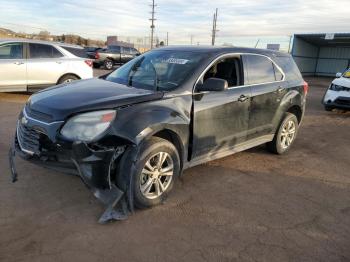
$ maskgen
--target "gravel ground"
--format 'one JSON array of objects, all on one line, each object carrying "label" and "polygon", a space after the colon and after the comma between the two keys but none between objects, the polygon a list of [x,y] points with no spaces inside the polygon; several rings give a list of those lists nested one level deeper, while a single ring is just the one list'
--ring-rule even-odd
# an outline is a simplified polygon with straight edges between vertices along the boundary
[{"label": "gravel ground", "polygon": [[78,178],[46,170],[18,159],[17,166],[20,175],[17,183],[11,185],[7,159],[7,154],[14,130],[16,118],[28,96],[17,94],[0,94],[0,165],[2,169],[0,177],[0,261],[177,261],[350,261],[350,112],[325,112],[320,101],[331,79],[309,78],[310,90],[306,115],[297,139],[291,151],[283,156],[268,154],[262,146],[187,170],[165,203],[153,209],[138,211],[126,221],[100,225],[96,223],[104,208],[85,187]]}]

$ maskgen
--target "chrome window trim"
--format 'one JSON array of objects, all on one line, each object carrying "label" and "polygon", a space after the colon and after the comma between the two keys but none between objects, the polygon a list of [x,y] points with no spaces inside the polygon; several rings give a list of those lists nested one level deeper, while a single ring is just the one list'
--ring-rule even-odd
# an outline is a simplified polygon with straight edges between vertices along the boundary
[{"label": "chrome window trim", "polygon": [[[198,83],[200,79],[202,79],[207,71],[208,70],[219,60],[224,58],[236,55],[250,55],[261,56],[265,57],[271,61],[282,74],[283,75],[283,79],[281,80],[269,82],[265,82],[261,83],[253,84],[242,85],[230,87],[227,88],[228,90],[236,88],[248,87],[252,86],[268,84],[283,82],[285,81],[285,74],[281,67],[274,61],[269,57],[265,55],[261,54],[251,53],[228,53],[221,55],[212,61],[205,69],[197,79],[195,83],[193,91],[195,91],[195,88]],[[207,93],[210,91],[205,91],[207,92],[200,92],[203,93]]]},{"label": "chrome window trim", "polygon": [[49,123],[38,120],[31,117],[27,115],[25,108],[23,108],[23,114],[26,118],[36,122],[40,123],[44,125],[51,125],[59,123],[63,123],[65,121],[57,121],[51,122]]}]

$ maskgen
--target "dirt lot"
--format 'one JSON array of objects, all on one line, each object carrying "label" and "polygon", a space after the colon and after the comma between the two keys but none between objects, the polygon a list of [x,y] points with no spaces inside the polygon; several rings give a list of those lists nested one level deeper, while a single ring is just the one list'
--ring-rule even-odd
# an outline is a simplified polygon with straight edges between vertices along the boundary
[{"label": "dirt lot", "polygon": [[7,161],[7,154],[14,130],[16,118],[25,100],[23,95],[0,95],[0,162],[2,169],[0,180],[0,261],[211,261],[350,261],[350,112],[325,112],[319,102],[330,79],[307,79],[311,84],[307,110],[302,127],[293,149],[286,156],[278,156],[267,153],[263,146],[187,170],[166,203],[150,210],[138,211],[126,221],[102,225],[97,224],[97,219],[103,208],[85,187],[78,178],[46,170],[18,160],[17,165],[20,176],[17,183],[11,184]]}]

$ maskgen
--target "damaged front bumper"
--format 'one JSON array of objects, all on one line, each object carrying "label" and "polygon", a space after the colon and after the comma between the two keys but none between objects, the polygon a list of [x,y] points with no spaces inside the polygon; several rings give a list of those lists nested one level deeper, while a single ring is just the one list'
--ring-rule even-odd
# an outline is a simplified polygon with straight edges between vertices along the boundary
[{"label": "damaged front bumper", "polygon": [[[13,145],[10,150],[9,155],[9,160],[13,182],[17,181],[17,173],[14,159],[17,154],[21,158],[34,164],[38,165],[66,173],[80,176],[85,185],[91,190],[95,197],[101,201],[107,208],[99,219],[99,223],[105,223],[111,220],[123,220],[127,218],[129,212],[134,210],[126,194],[127,188],[123,190],[116,185],[116,180],[115,176],[117,170],[116,165],[117,160],[120,159],[126,150],[126,145],[116,146],[110,147],[100,146],[92,148],[86,142],[74,142],[68,147],[63,148],[59,143],[53,143],[45,148],[41,145],[46,138],[44,133],[38,133],[38,136],[33,138],[38,139],[39,147],[33,149],[33,141],[27,141],[26,135],[29,136],[34,134],[23,134],[23,123],[17,123],[17,130]],[[25,129],[31,129],[35,127],[29,124]],[[125,184],[129,184],[126,180]]]}]

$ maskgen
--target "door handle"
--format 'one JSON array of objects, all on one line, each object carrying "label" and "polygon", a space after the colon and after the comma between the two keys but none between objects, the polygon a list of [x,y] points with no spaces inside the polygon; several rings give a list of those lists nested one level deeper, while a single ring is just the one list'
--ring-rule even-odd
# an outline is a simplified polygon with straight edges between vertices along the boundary
[{"label": "door handle", "polygon": [[249,100],[249,96],[244,95],[242,94],[238,99],[238,101],[243,102],[245,102],[248,98]]},{"label": "door handle", "polygon": [[25,63],[23,62],[14,62],[14,64],[19,65],[21,65]]},{"label": "door handle", "polygon": [[284,88],[280,87],[275,91],[278,93],[282,93],[284,90]]}]

